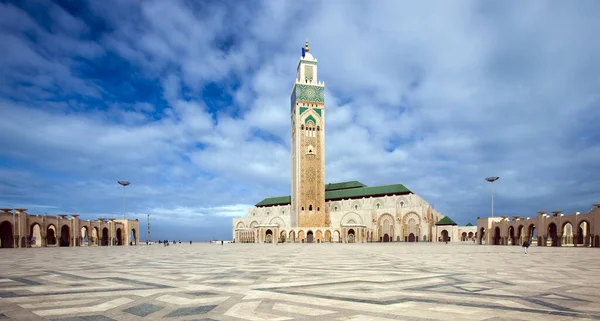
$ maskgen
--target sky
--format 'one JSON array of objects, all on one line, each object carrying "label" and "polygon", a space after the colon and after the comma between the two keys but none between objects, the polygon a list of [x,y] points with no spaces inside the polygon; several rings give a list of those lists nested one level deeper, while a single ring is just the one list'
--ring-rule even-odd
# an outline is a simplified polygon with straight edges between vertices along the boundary
[{"label": "sky", "polygon": [[319,61],[319,79],[326,85],[326,183],[356,180],[368,185],[403,184],[461,225],[491,214],[491,187],[484,177],[500,176],[494,187],[495,215],[534,217],[539,210],[588,211],[600,198],[600,82],[599,1],[229,1],[165,1],[161,0],[45,1],[0,1],[0,207],[27,208],[29,213],[44,214],[78,213],[85,219],[123,216],[123,189],[116,180],[132,181],[126,190],[127,217],[140,219],[141,239],[145,241],[147,218],[150,214],[152,238],[192,240],[231,239],[232,218],[244,216],[247,208],[267,197],[290,194],[290,132],[289,99],[303,42],[308,39],[311,52]]}]

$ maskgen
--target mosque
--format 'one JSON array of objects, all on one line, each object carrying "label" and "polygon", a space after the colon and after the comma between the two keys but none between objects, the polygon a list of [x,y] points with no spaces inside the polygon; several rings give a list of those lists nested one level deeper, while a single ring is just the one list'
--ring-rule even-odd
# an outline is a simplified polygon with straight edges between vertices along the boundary
[{"label": "mosque", "polygon": [[401,184],[369,186],[357,181],[325,184],[325,115],[324,82],[318,80],[317,59],[313,57],[306,41],[297,68],[297,75],[292,89],[290,109],[291,127],[291,195],[267,198],[248,209],[246,217],[233,219],[233,242],[246,243],[270,243],[274,242],[313,243],[333,242],[338,243],[388,242],[475,242],[477,228],[471,225],[459,226],[450,218],[441,214],[422,198]]}]

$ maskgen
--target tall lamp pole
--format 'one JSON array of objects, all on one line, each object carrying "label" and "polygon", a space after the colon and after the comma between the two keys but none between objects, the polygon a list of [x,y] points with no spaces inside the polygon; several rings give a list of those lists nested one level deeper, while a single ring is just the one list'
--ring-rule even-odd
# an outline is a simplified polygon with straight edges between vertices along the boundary
[{"label": "tall lamp pole", "polygon": [[492,201],[492,217],[494,217],[494,191],[493,186],[495,181],[499,179],[499,177],[488,177],[484,179],[491,183],[491,187]]},{"label": "tall lamp pole", "polygon": [[130,182],[128,181],[118,181],[118,185],[119,184],[123,186],[123,209],[124,221],[126,218],[126,205],[125,188],[126,186],[130,185]]}]

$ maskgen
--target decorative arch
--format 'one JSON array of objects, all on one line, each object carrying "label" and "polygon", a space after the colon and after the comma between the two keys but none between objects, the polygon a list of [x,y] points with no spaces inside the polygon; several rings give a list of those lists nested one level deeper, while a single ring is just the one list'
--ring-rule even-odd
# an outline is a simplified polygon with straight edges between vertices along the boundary
[{"label": "decorative arch", "polygon": [[238,222],[238,224],[236,226],[237,229],[245,228],[246,227],[244,223],[242,222]]},{"label": "decorative arch", "polygon": [[330,230],[327,230],[325,231],[324,242],[332,242],[332,238]]},{"label": "decorative arch", "polygon": [[351,210],[360,210],[362,209],[362,205],[360,201],[356,200],[351,203]]},{"label": "decorative arch", "polygon": [[332,202],[330,206],[331,211],[341,211],[342,207],[340,203],[340,202],[335,201],[337,202]]},{"label": "decorative arch", "polygon": [[285,223],[282,218],[278,217],[274,217],[270,222],[269,224],[276,224],[280,227],[285,227]]},{"label": "decorative arch", "polygon": [[353,220],[357,223],[355,224],[364,224],[362,219],[361,216],[354,212],[350,212],[346,214],[345,214],[340,221],[341,224],[353,224],[351,223],[347,223],[351,220]]},{"label": "decorative arch", "polygon": [[312,122],[315,126],[317,123],[317,122],[315,118],[314,118],[312,114],[308,115],[304,120],[304,124],[309,124],[307,123]]},{"label": "decorative arch", "polygon": [[409,206],[409,201],[406,197],[402,196],[400,196],[396,201],[396,207],[401,208],[403,208]]},{"label": "decorative arch", "polygon": [[289,232],[289,242],[294,243],[296,242],[295,233],[295,231],[293,230]]},{"label": "decorative arch", "polygon": [[379,198],[374,198],[372,202],[373,209],[383,209],[385,207],[385,203],[383,199]]},{"label": "decorative arch", "polygon": [[40,223],[36,222],[35,222],[30,225],[30,232],[29,239],[31,248],[32,247],[41,247],[43,246],[42,239],[42,228]]},{"label": "decorative arch", "polygon": [[415,219],[417,225],[420,225],[421,223],[421,219],[420,215],[413,211],[411,211],[404,215],[403,220],[403,224],[408,224],[408,222],[411,218],[414,219]]},{"label": "decorative arch", "polygon": [[255,228],[258,224],[258,222],[256,221],[252,221],[250,224],[250,228]]}]

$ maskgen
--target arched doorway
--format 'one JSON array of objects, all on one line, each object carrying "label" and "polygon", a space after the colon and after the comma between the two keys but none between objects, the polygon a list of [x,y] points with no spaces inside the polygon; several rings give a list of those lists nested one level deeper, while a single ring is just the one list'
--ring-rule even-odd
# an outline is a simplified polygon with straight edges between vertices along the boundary
[{"label": "arched doorway", "polygon": [[500,229],[501,228],[497,227],[494,230],[494,245],[500,245],[501,242]]},{"label": "arched doorway", "polygon": [[415,242],[416,240],[415,235],[414,233],[410,233],[408,237],[408,242]]},{"label": "arched doorway", "polygon": [[107,246],[109,245],[109,241],[108,228],[104,227],[102,231],[102,236],[101,245],[103,246]]},{"label": "arched doorway", "polygon": [[557,227],[555,223],[550,223],[548,226],[548,236],[550,239],[550,246],[558,246],[558,242]]},{"label": "arched doorway", "polygon": [[68,226],[69,225],[63,225],[61,228],[60,243],[60,247],[66,247],[70,246],[70,230]]},{"label": "arched doorway", "polygon": [[85,226],[84,225],[81,229],[81,245],[83,245],[87,246],[90,244],[89,233],[88,228]]},{"label": "arched doorway", "polygon": [[577,234],[577,238],[578,244],[586,246],[590,244],[590,239],[589,241],[590,235],[590,226],[588,222],[586,221],[581,221],[579,224]]},{"label": "arched doorway", "polygon": [[0,224],[0,248],[12,248],[13,246],[13,232],[12,225],[9,221],[5,221]]},{"label": "arched doorway", "polygon": [[335,230],[333,234],[333,238],[334,242],[338,243],[341,242],[341,238],[340,233],[339,231]]},{"label": "arched doorway", "polygon": [[354,243],[355,241],[355,233],[353,229],[349,229],[347,237],[347,242],[350,243]]},{"label": "arched doorway", "polygon": [[509,238],[508,241],[510,245],[518,245],[518,243],[516,240],[514,228],[513,226],[509,226],[508,230],[508,234]]},{"label": "arched doorway", "polygon": [[289,234],[289,240],[291,243],[295,243],[296,242],[295,237],[295,233],[294,231],[290,231]]},{"label": "arched doorway", "polygon": [[283,230],[280,234],[280,240],[278,240],[282,243],[285,243],[286,241],[286,232],[284,231]]},{"label": "arched doorway", "polygon": [[473,240],[474,236],[473,232],[469,232],[468,235],[468,240],[471,241]]},{"label": "arched doorway", "polygon": [[100,245],[99,242],[99,240],[100,236],[99,231],[97,227],[94,227],[92,230],[92,236],[91,240],[92,244],[97,245],[95,246]]},{"label": "arched doorway", "polygon": [[119,246],[123,245],[122,231],[121,228],[117,228],[116,235],[117,246],[118,244]]},{"label": "arched doorway", "polygon": [[315,239],[317,243],[319,243],[323,242],[322,232],[319,230],[318,230],[315,235]]},{"label": "arched doorway", "polygon": [[467,242],[467,234],[466,232],[462,232],[461,237],[461,241],[465,242],[466,240]]},{"label": "arched doorway", "polygon": [[47,229],[46,236],[46,242],[47,246],[55,246],[57,242],[56,237],[56,229],[53,225],[49,225]]},{"label": "arched doorway", "polygon": [[266,231],[265,238],[266,243],[272,243],[273,234],[272,230],[269,229]]},{"label": "arched doorway", "polygon": [[383,242],[390,242],[390,238],[388,234],[386,234],[388,233],[384,234],[383,238]]},{"label": "arched doorway", "polygon": [[521,245],[523,243],[524,239],[524,226],[522,225],[520,225],[517,230],[517,237],[519,245]]},{"label": "arched doorway", "polygon": [[41,226],[37,223],[33,223],[30,229],[30,246],[33,247],[41,247],[42,245]]},{"label": "arched doorway", "polygon": [[449,240],[449,234],[447,230],[442,230],[441,234],[442,236],[442,242],[448,242]]},{"label": "arched doorway", "polygon": [[307,241],[305,242],[309,243],[313,243],[314,241],[314,235],[312,231],[308,231],[307,234]]},{"label": "arched doorway", "polygon": [[563,224],[562,231],[562,235],[561,246],[568,245],[568,246],[572,246],[574,242],[573,237],[573,228],[571,223],[569,222],[565,222],[567,223]]},{"label": "arched doorway", "polygon": [[[133,245],[138,245],[138,243],[136,231],[135,229],[131,229],[130,234],[130,243]],[[251,235],[254,236],[254,235],[255,234]],[[253,242],[255,241],[253,240],[252,240]]]},{"label": "arched doorway", "polygon": [[329,230],[326,230],[325,233],[325,237],[324,241],[327,242],[332,242],[332,238],[331,233]]},{"label": "arched doorway", "polygon": [[537,233],[536,228],[534,224],[531,224],[528,228],[528,237],[530,241],[531,244],[536,243],[537,245]]},{"label": "arched doorway", "polygon": [[485,238],[485,228],[482,227],[479,232],[479,237],[478,235],[479,243],[479,244],[483,244],[482,245],[486,243],[484,236]]}]

